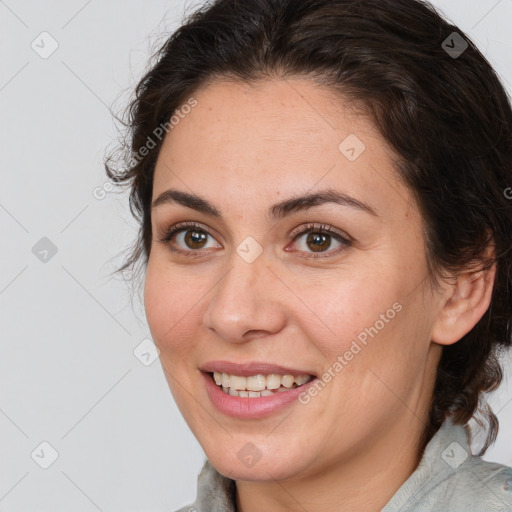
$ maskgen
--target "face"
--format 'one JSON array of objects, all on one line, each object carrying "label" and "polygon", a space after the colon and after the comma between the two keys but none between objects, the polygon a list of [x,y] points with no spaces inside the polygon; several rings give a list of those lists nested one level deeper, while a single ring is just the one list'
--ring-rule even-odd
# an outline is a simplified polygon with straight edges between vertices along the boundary
[{"label": "face", "polygon": [[[154,178],[152,220],[153,241],[145,280],[145,307],[151,334],[160,352],[160,360],[176,403],[210,461],[222,473],[237,480],[264,481],[299,478],[321,472],[330,465],[343,464],[390,439],[403,437],[406,430],[423,428],[438,354],[429,339],[439,305],[427,279],[422,220],[410,191],[396,178],[392,152],[369,120],[358,114],[345,99],[304,79],[265,81],[253,85],[217,80],[193,96],[197,102],[168,134],[159,155]],[[252,396],[234,396],[233,388],[253,387]],[[219,382],[231,385],[231,395],[214,382],[214,371]],[[267,385],[265,396],[256,390]],[[311,200],[294,200],[309,195]]]}]

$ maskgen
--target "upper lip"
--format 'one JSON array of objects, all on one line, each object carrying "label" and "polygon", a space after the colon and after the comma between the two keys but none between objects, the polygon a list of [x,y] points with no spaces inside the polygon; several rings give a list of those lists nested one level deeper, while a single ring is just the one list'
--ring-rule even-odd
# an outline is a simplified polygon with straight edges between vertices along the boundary
[{"label": "upper lip", "polygon": [[240,376],[253,376],[259,374],[267,375],[272,374],[300,376],[303,375],[314,375],[314,374],[306,370],[293,369],[288,367],[262,362],[238,363],[227,361],[212,361],[204,364],[199,368],[204,372],[217,372]]}]

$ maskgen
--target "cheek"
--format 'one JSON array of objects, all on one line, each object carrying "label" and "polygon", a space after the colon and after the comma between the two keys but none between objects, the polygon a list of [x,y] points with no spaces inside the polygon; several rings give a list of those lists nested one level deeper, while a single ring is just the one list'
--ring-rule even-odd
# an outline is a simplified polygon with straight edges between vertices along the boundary
[{"label": "cheek", "polygon": [[146,317],[154,342],[159,346],[165,330],[163,323],[165,316],[165,311],[169,309],[169,306],[172,302],[172,297],[170,297],[168,291],[169,287],[165,286],[163,278],[153,262],[152,254],[147,266],[144,287],[144,304]]},{"label": "cheek", "polygon": [[[381,272],[370,271],[341,279],[317,283],[313,288],[302,287],[299,293],[306,304],[312,304],[314,313],[302,317],[301,328],[306,332],[308,341],[314,344],[323,357],[323,379],[327,382],[335,396],[344,396],[343,402],[334,399],[334,410],[344,414],[349,410],[358,410],[362,415],[380,411],[392,405],[399,406],[401,402],[395,396],[415,380],[425,362],[428,345],[428,322],[424,319],[422,305],[416,294],[410,294],[410,279],[402,273],[385,273],[383,268]],[[359,410],[361,401],[373,405],[364,412]]]},{"label": "cheek", "polygon": [[171,273],[169,267],[161,264],[155,259],[150,258],[147,268],[144,286],[144,302],[147,321],[154,341],[160,351],[164,352],[186,346],[183,341],[186,336],[186,327],[195,313],[198,301],[202,294],[195,287],[188,285],[180,271]]},{"label": "cheek", "polygon": [[392,276],[382,277],[382,282],[377,282],[374,272],[361,272],[357,275],[329,276],[317,280],[314,286],[301,287],[297,294],[310,308],[310,312],[306,316],[302,316],[302,327],[307,333],[309,338],[326,357],[327,361],[335,361],[338,355],[342,355],[351,348],[352,342],[357,339],[364,345],[365,337],[369,339],[368,330],[375,335],[375,323],[380,336],[389,329],[389,325],[396,321],[397,312],[393,307],[399,296],[397,284]]}]

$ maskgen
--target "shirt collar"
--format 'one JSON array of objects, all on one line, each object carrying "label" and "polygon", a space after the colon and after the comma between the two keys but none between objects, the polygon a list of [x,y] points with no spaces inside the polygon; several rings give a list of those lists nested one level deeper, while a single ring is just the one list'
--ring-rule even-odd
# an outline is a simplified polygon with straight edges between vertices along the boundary
[{"label": "shirt collar", "polygon": [[448,417],[427,445],[419,464],[416,469],[397,491],[381,512],[392,512],[399,511],[412,498],[428,494],[439,482],[449,478],[466,459],[472,456],[470,445],[470,435],[468,426],[456,425]]}]

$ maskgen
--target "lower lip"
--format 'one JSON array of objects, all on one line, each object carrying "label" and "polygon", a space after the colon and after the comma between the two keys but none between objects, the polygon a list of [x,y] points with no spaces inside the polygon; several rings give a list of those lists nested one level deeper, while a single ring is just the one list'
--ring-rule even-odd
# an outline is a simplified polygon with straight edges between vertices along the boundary
[{"label": "lower lip", "polygon": [[232,396],[224,392],[213,380],[209,373],[202,372],[206,385],[207,392],[211,401],[220,412],[229,416],[240,418],[254,419],[268,416],[283,409],[294,402],[298,402],[298,398],[300,394],[308,389],[317,379],[315,378],[303,385],[289,390],[290,391],[275,393],[270,396],[252,398]]}]

